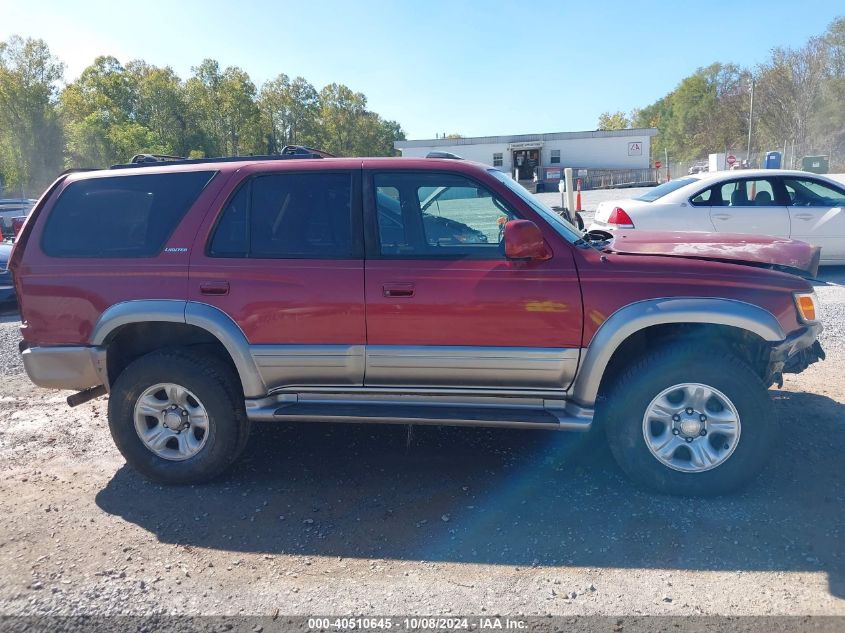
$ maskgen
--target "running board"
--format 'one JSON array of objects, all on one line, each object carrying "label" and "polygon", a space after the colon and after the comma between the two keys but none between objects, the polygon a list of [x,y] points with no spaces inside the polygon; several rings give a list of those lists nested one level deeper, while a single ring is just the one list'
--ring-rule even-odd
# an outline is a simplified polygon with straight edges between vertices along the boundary
[{"label": "running board", "polygon": [[420,398],[386,399],[382,397],[372,398],[327,397],[323,394],[288,394],[281,396],[246,401],[247,416],[254,421],[283,421],[462,426],[588,431],[591,427],[593,411],[562,400],[545,400],[510,398],[497,398],[469,399],[465,402],[436,398]]}]

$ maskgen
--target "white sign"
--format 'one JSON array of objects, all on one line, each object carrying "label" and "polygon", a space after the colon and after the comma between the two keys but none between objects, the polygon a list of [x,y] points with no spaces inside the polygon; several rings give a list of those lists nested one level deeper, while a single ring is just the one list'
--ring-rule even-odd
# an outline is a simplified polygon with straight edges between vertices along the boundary
[{"label": "white sign", "polygon": [[531,141],[529,142],[517,142],[508,144],[508,150],[514,150],[537,149],[542,148],[544,143],[541,141]]},{"label": "white sign", "polygon": [[642,156],[642,142],[628,142],[628,156]]}]

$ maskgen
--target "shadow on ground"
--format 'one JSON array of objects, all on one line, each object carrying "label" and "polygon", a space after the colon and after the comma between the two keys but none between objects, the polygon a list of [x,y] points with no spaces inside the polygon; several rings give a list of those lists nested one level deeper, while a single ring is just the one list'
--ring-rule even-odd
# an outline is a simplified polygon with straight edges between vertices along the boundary
[{"label": "shadow on ground", "polygon": [[593,567],[741,570],[826,571],[834,594],[845,597],[845,405],[819,395],[773,391],[784,430],[782,443],[770,467],[746,490],[730,497],[702,500],[663,497],[637,490],[619,471],[605,450],[596,450],[586,465],[576,466],[566,459],[571,436],[557,433],[449,428],[416,428],[409,448],[405,427],[371,427],[348,425],[267,425],[257,428],[243,457],[226,478],[209,486],[163,487],[147,483],[126,466],[120,469],[95,499],[100,508],[155,533],[160,541],[235,551],[518,565],[559,565]]}]

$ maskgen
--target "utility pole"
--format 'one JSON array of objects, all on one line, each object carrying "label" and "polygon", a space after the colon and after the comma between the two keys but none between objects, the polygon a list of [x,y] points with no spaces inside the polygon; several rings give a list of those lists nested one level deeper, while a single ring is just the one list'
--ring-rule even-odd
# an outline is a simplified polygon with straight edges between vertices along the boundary
[{"label": "utility pole", "polygon": [[753,112],[754,86],[754,79],[752,76],[751,81],[751,92],[750,96],[749,119],[749,124],[747,146],[747,154],[746,158],[750,166],[751,159],[751,150],[752,134]]}]

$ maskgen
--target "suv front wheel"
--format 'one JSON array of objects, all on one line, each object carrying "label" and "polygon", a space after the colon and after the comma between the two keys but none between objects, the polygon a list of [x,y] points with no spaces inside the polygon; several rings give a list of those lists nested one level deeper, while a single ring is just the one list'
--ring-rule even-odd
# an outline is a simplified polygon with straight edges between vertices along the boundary
[{"label": "suv front wheel", "polygon": [[777,435],[777,424],[771,400],[762,381],[744,362],[717,346],[707,347],[691,345],[657,351],[628,368],[609,390],[603,409],[603,418],[610,448],[618,464],[636,482],[663,493],[694,496],[712,496],[729,492],[749,482],[763,467],[771,452]]},{"label": "suv front wheel", "polygon": [[239,387],[232,372],[226,364],[213,356],[186,350],[152,352],[130,363],[121,373],[113,385],[109,400],[109,427],[115,443],[128,463],[148,478],[161,483],[174,484],[199,483],[216,477],[233,462],[246,444],[249,428]]}]

